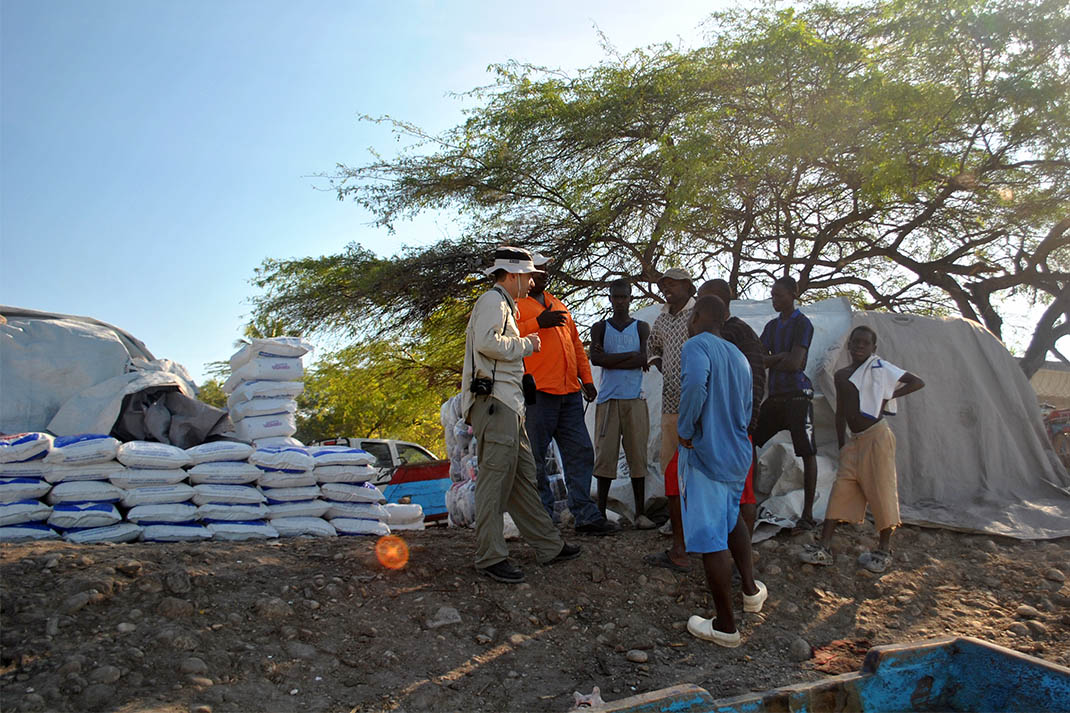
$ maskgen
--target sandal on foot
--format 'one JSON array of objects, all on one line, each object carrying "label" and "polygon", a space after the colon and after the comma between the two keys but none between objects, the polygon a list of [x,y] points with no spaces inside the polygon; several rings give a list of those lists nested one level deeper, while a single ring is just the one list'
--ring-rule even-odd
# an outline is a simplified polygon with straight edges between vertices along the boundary
[{"label": "sandal on foot", "polygon": [[812,531],[816,529],[818,524],[816,520],[809,518],[800,518],[790,532],[791,535],[796,535]]},{"label": "sandal on foot", "polygon": [[764,603],[768,596],[767,587],[761,581],[755,580],[755,584],[758,591],[753,595],[743,594],[743,612],[756,613],[761,611]]},{"label": "sandal on foot", "polygon": [[881,573],[885,571],[890,563],[891,559],[890,553],[882,550],[872,550],[874,551],[862,553],[858,559],[858,564],[869,571],[876,573]]},{"label": "sandal on foot", "polygon": [[808,544],[803,546],[803,550],[800,554],[800,560],[805,563],[814,565],[829,566],[835,562],[832,553],[826,548],[818,545]]},{"label": "sandal on foot", "polygon": [[713,619],[707,619],[697,615],[692,615],[687,624],[687,631],[699,639],[706,640],[727,648],[734,648],[739,646],[741,642],[741,637],[738,631],[730,633],[722,632],[713,628]]},{"label": "sandal on foot", "polygon": [[650,565],[666,568],[676,572],[688,572],[690,568],[687,566],[679,565],[672,561],[667,551],[645,555],[643,561]]}]

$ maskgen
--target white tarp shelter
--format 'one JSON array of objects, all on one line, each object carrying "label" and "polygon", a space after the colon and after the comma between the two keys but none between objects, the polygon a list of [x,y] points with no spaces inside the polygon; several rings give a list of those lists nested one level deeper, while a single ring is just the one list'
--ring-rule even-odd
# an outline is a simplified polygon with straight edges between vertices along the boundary
[{"label": "white tarp shelter", "polygon": [[52,313],[0,305],[0,432],[48,431],[56,435],[73,435],[81,433],[109,432],[119,414],[123,396],[151,386],[175,386],[189,397],[195,397],[196,388],[183,366],[168,360],[156,360],[143,343],[120,328],[91,318]]},{"label": "white tarp shelter", "polygon": [[[878,333],[878,354],[923,378],[926,388],[901,402],[899,414],[888,419],[897,439],[897,462],[902,519],[905,523],[1034,539],[1070,536],[1070,477],[1056,457],[1046,437],[1033,390],[1018,365],[1000,341],[979,324],[960,318],[942,319],[852,311],[844,299],[832,299],[800,307],[816,328],[805,371],[816,387],[814,403],[819,475],[815,517],[822,518],[839,459],[834,426],[833,371],[849,363],[843,346],[851,327],[866,323]],[[802,461],[794,456],[787,431],[776,437],[760,452],[756,488],[760,502],[758,540],[794,523],[802,512]],[[644,376],[643,387],[650,411],[648,498],[664,494],[662,470],[657,461],[660,448],[661,374],[653,369]],[[734,301],[730,310],[759,333],[775,314],[769,301]],[[621,451],[619,476],[611,488],[611,507],[631,517],[632,498],[624,455]],[[633,314],[652,325],[661,306],[649,306]],[[594,407],[587,411],[588,430],[594,433]]]}]

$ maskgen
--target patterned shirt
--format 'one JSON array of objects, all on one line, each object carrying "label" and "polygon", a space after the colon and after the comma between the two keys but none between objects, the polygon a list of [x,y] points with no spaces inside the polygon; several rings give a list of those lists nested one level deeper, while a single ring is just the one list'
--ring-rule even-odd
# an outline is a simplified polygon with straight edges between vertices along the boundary
[{"label": "patterned shirt", "polygon": [[[770,354],[789,352],[796,346],[802,346],[809,350],[814,332],[813,324],[796,308],[786,320],[779,316],[769,321],[762,332],[761,341]],[[792,372],[769,369],[769,395],[787,394],[813,390],[812,384],[802,369]],[[802,365],[805,370],[806,359]]]},{"label": "patterned shirt", "polygon": [[662,397],[662,413],[675,415],[679,411],[681,374],[681,350],[688,337],[688,324],[695,301],[692,297],[680,312],[671,315],[669,305],[665,305],[652,326],[649,342],[650,357],[661,357],[661,370],[663,378]]}]

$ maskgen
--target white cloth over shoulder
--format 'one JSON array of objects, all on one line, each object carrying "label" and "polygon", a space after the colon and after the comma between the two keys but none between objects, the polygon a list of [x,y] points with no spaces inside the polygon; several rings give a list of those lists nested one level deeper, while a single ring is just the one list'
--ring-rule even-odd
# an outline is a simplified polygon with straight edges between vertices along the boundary
[{"label": "white cloth over shoulder", "polygon": [[906,371],[884,360],[873,354],[851,374],[849,381],[858,388],[860,413],[876,420],[882,415],[881,405],[888,400],[884,407],[883,413],[893,416],[896,412],[895,400],[891,398],[897,384]]}]

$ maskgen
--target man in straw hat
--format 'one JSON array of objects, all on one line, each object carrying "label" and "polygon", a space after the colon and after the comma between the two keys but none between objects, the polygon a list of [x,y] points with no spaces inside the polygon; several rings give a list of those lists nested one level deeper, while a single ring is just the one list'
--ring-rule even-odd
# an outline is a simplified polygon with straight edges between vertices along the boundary
[{"label": "man in straw hat", "polygon": [[467,326],[464,367],[462,377],[462,410],[466,421],[472,425],[477,442],[479,469],[475,491],[477,548],[475,566],[482,573],[496,580],[509,583],[523,583],[525,574],[509,561],[503,530],[503,512],[509,512],[521,535],[535,548],[537,559],[543,565],[578,557],[581,547],[565,543],[543,508],[536,489],[536,467],[524,425],[525,404],[522,383],[524,372],[523,358],[540,350],[541,344],[538,334],[521,337],[517,325],[517,301],[527,295],[536,269],[528,251],[513,247],[500,247],[495,251],[493,265],[483,271],[495,281],[492,287],[477,299]]}]

